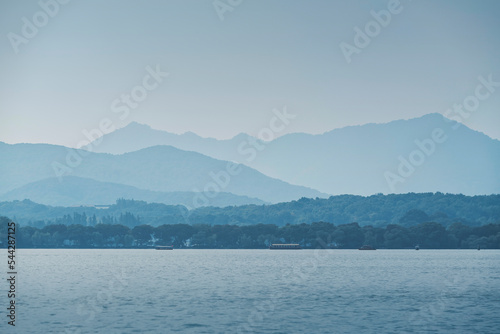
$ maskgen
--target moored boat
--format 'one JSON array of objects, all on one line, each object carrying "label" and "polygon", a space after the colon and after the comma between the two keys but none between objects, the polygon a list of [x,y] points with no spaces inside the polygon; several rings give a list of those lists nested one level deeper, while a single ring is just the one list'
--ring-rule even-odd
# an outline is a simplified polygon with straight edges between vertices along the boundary
[{"label": "moored boat", "polygon": [[294,250],[301,249],[301,246],[298,244],[271,244],[269,248],[269,249],[276,250]]},{"label": "moored boat", "polygon": [[365,245],[361,247],[357,250],[376,250],[375,248],[369,245]]},{"label": "moored boat", "polygon": [[173,246],[155,246],[155,249],[158,250],[173,250]]}]

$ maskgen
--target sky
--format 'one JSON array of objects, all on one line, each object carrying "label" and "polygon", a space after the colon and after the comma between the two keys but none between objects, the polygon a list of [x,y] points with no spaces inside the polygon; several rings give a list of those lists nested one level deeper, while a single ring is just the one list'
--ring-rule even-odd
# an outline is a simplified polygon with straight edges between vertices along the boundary
[{"label": "sky", "polygon": [[[134,121],[174,133],[194,132],[204,137],[226,139],[243,132],[256,136],[262,129],[272,127],[272,118],[278,113],[291,115],[285,127],[275,131],[275,136],[296,132],[317,134],[345,126],[412,118],[431,113],[442,113],[474,95],[481,78],[500,82],[500,2],[495,0],[474,1],[452,0],[431,1],[421,0],[382,1],[328,0],[212,0],[142,1],[52,0],[30,1],[5,0],[0,6],[0,140],[9,143],[47,143],[78,147],[85,138],[84,131],[97,134],[121,127]],[[500,86],[485,98],[462,120],[467,126],[500,140]],[[373,13],[378,13],[380,22],[376,21]]]}]

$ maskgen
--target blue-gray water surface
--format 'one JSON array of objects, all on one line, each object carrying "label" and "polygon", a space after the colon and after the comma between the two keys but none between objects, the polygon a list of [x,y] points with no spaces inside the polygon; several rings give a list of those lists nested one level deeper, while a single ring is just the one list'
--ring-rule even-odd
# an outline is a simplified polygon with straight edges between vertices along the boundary
[{"label": "blue-gray water surface", "polygon": [[17,316],[15,330],[7,324],[5,313],[7,283],[2,279],[2,316],[0,332],[31,333],[500,333],[500,250],[383,250],[369,251],[347,250],[191,250],[158,251],[154,250],[64,250],[18,249]]}]

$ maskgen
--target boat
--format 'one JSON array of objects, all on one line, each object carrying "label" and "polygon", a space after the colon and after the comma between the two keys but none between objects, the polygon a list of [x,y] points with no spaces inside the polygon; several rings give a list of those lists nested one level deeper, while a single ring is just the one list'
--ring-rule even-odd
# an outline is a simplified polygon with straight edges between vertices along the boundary
[{"label": "boat", "polygon": [[419,250],[419,245],[416,245],[415,248],[415,250]]},{"label": "boat", "polygon": [[158,250],[173,250],[173,246],[172,245],[170,246],[155,246],[155,249]]},{"label": "boat", "polygon": [[298,244],[271,244],[269,248],[269,249],[276,250],[298,250],[302,249],[300,245]]},{"label": "boat", "polygon": [[360,248],[357,250],[376,250],[375,248],[369,245],[365,245]]}]

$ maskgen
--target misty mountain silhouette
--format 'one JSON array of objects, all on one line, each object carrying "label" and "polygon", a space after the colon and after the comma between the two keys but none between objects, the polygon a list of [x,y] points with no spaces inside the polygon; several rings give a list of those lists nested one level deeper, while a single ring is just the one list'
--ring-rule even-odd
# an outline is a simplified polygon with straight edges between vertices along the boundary
[{"label": "misty mountain silhouette", "polygon": [[[368,124],[337,129],[318,135],[299,133],[284,135],[270,142],[257,141],[253,145],[250,136],[242,134],[228,140],[218,140],[211,138],[203,138],[192,133],[177,135],[155,129],[135,122],[102,137],[102,144],[91,147],[94,151],[112,153],[128,152],[156,145],[170,145],[180,149],[198,152],[214,158],[242,163],[272,177],[291,183],[313,188],[329,194],[351,194],[368,195],[376,193],[440,192],[461,193],[470,195],[500,193],[500,179],[497,174],[500,169],[500,141],[496,140],[437,114],[429,114],[421,117],[407,120],[398,120],[382,124]],[[432,135],[435,130],[439,133],[441,142],[435,142]]]},{"label": "misty mountain silhouette", "polygon": [[[304,197],[327,197],[327,195],[306,187],[296,186],[269,177],[249,167],[215,159],[198,153],[185,151],[169,146],[156,146],[120,155],[87,152],[49,144],[12,144],[0,143],[0,157],[3,162],[0,166],[0,183],[1,195],[19,188],[9,194],[11,200],[14,193],[18,199],[30,198],[34,189],[43,190],[48,197],[48,191],[65,192],[71,191],[84,193],[89,191],[82,188],[89,187],[81,182],[64,185],[48,187],[27,184],[62,175],[60,179],[64,182],[64,178],[71,176],[134,187],[139,189],[160,192],[194,192],[200,195],[192,200],[192,206],[219,205],[221,199],[214,200],[223,192],[251,198],[249,203],[260,203],[257,198],[263,201],[273,203],[288,201]],[[112,187],[108,184],[107,188],[94,182],[92,186],[96,189],[106,189],[112,193],[118,193],[132,190],[122,188],[117,192],[117,186]],[[240,205],[242,198],[234,198],[234,201],[226,201],[224,205]],[[102,194],[95,194],[99,201],[110,197]],[[141,198],[151,198],[152,194],[142,193]],[[44,193],[38,192],[35,197],[40,198]],[[238,173],[231,174],[235,169]],[[53,185],[52,180],[47,183]],[[229,199],[226,193],[224,198]]]}]

